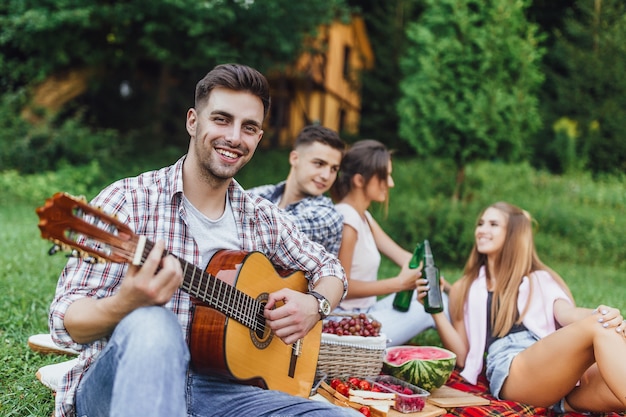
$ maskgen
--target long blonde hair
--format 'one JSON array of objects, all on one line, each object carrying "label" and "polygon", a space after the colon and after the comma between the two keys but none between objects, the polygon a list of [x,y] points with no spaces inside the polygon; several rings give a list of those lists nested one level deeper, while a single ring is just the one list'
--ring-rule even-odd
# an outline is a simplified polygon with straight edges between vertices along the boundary
[{"label": "long blonde hair", "polygon": [[[532,227],[533,220],[528,212],[506,202],[497,202],[485,208],[478,217],[479,220],[487,209],[494,208],[504,213],[507,218],[506,238],[502,248],[494,263],[495,285],[493,289],[493,301],[491,307],[491,323],[494,336],[501,337],[507,335],[514,323],[521,323],[526,311],[518,312],[517,305],[519,287],[523,278],[538,270],[547,271],[558,284],[563,288],[573,301],[571,293],[564,280],[554,271],[542,262],[536,252],[533,236]],[[464,269],[463,275],[460,281],[463,302],[458,305],[450,305],[451,316],[456,320],[461,320],[471,284],[478,276],[481,267],[485,266],[488,279],[490,273],[487,267],[487,256],[478,252],[476,244],[474,244]],[[532,297],[532,286],[528,297]]]}]

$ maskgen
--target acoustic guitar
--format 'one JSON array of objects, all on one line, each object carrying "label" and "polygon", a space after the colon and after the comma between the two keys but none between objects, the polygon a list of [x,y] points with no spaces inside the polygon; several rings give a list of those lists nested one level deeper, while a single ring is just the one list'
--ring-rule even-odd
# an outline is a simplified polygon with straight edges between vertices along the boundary
[{"label": "acoustic guitar", "polygon": [[[181,288],[191,296],[194,304],[189,341],[192,366],[199,372],[219,374],[243,383],[281,391],[301,397],[309,397],[315,377],[321,340],[322,322],[318,323],[305,337],[292,345],[287,345],[275,335],[266,324],[263,312],[269,293],[285,288],[303,292],[307,292],[307,281],[302,272],[277,271],[268,259],[260,252],[221,250],[214,255],[205,270],[178,258],[182,266],[184,278]],[[72,255],[93,263],[104,262],[143,264],[154,243],[132,232],[127,225],[89,205],[84,198],[78,198],[65,193],[57,193],[36,210],[42,237],[55,243],[49,254],[61,251],[71,251]]]}]

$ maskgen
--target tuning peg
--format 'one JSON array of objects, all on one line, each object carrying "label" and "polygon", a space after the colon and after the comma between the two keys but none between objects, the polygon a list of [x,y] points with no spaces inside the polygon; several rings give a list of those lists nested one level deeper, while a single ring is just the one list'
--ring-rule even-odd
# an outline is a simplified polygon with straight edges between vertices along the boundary
[{"label": "tuning peg", "polygon": [[88,255],[84,255],[82,258],[85,262],[94,265],[92,264],[102,263],[100,262],[99,262],[98,258]]},{"label": "tuning peg", "polygon": [[61,250],[61,246],[55,243],[55,244],[52,245],[48,251],[48,255],[52,256],[59,252]]}]

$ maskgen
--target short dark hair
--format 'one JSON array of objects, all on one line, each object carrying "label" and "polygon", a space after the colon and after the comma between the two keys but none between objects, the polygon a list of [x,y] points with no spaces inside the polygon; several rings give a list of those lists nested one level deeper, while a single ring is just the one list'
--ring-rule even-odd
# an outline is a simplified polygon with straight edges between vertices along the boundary
[{"label": "short dark hair", "polygon": [[265,76],[255,69],[244,65],[232,63],[217,65],[197,83],[195,91],[195,106],[197,109],[202,102],[207,100],[212,90],[217,87],[221,87],[236,91],[247,91],[261,99],[264,109],[264,119],[269,112],[271,101],[269,84]]},{"label": "short dark hair", "polygon": [[296,138],[293,148],[295,149],[302,145],[308,145],[317,142],[327,145],[342,152],[343,153],[346,148],[346,144],[339,136],[337,132],[329,128],[319,125],[308,125],[302,129]]}]

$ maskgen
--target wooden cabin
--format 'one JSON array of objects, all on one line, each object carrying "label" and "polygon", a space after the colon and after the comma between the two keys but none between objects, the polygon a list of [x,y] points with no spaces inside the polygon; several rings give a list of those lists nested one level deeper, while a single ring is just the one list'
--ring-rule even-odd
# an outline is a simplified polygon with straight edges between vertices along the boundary
[{"label": "wooden cabin", "polygon": [[290,147],[301,129],[308,124],[317,123],[342,133],[353,135],[358,134],[361,107],[360,84],[361,71],[372,67],[374,60],[372,49],[368,39],[364,22],[361,17],[355,15],[350,23],[335,22],[321,27],[317,38],[311,41],[309,49],[316,52],[304,52],[294,65],[283,72],[278,72],[267,74],[272,90],[272,107],[265,128],[265,139],[262,146],[275,147]]}]

